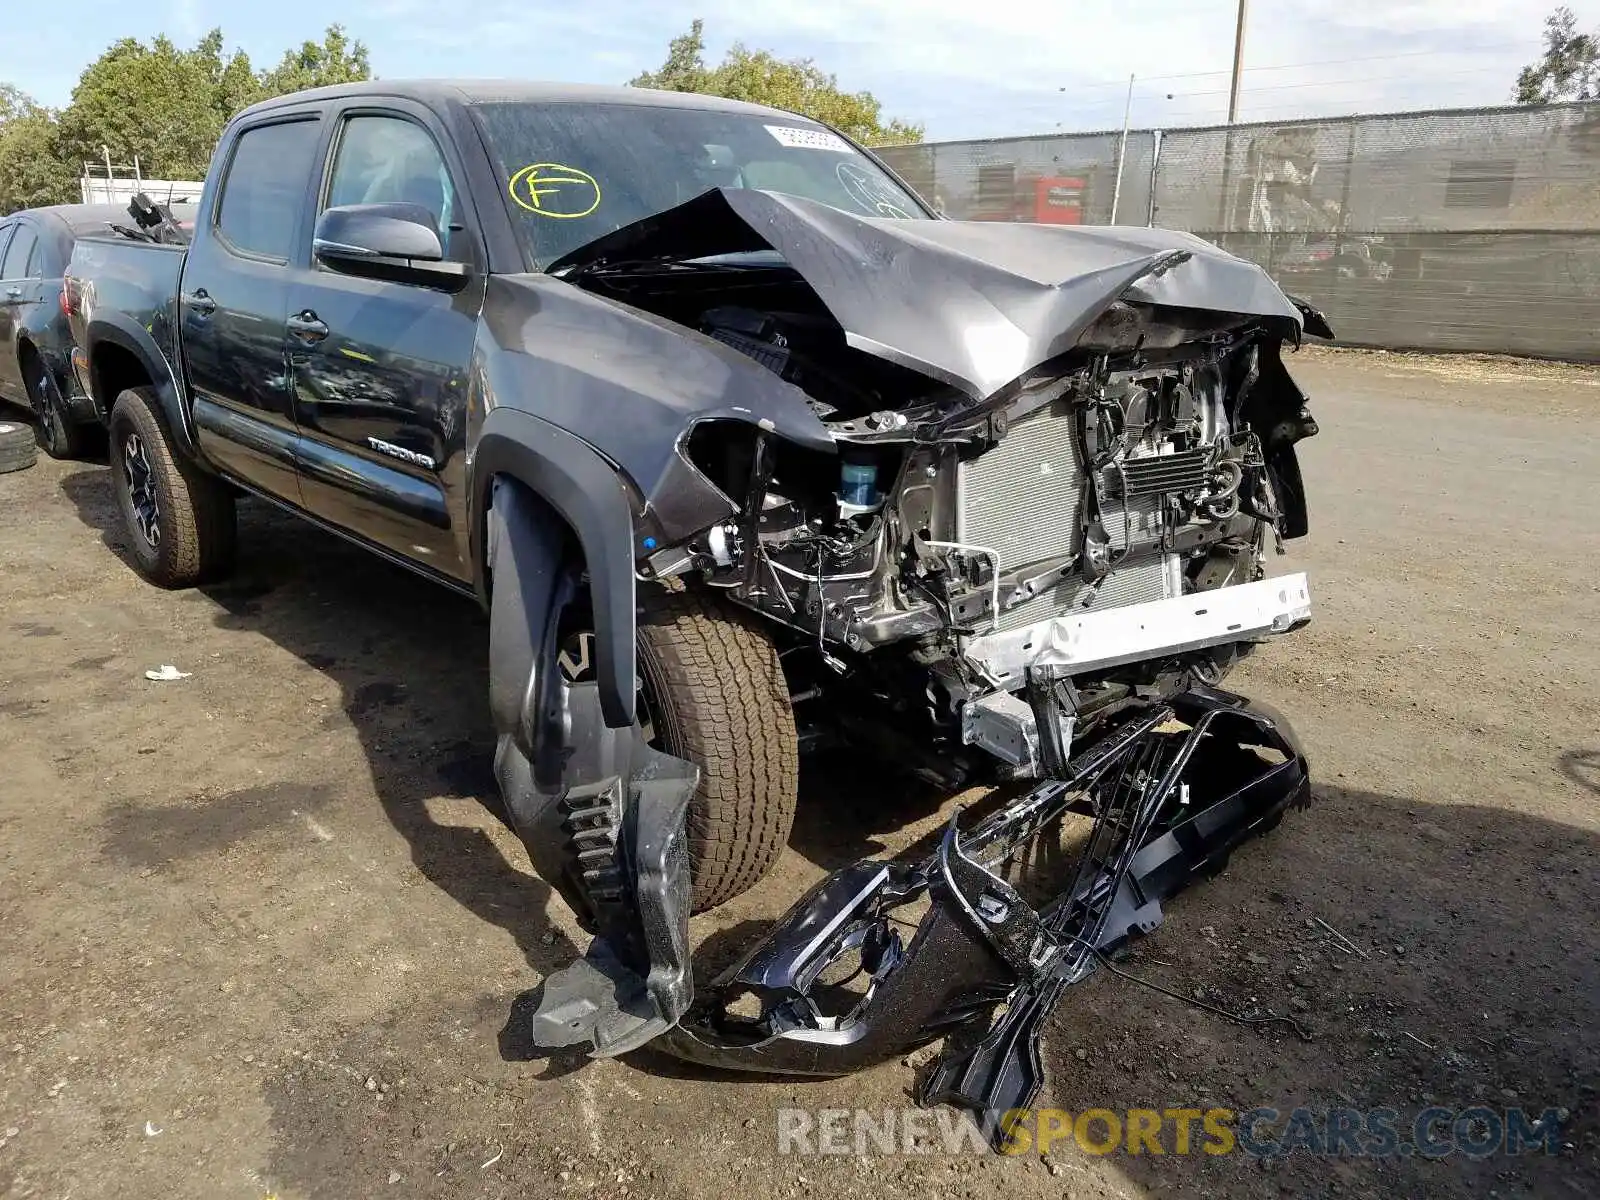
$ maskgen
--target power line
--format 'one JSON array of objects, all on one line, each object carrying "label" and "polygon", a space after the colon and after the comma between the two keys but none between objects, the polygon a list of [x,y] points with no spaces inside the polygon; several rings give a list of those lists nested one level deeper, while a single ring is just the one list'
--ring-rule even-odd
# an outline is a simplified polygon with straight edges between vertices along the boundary
[{"label": "power line", "polygon": [[[1438,57],[1442,52],[1435,49],[1383,55],[1375,55],[1329,60],[1314,60],[1296,63],[1249,67],[1243,69],[1245,74],[1272,71],[1297,70],[1309,67],[1387,61],[1419,57]],[[1141,77],[1141,82],[1161,82],[1173,80],[1227,76],[1231,73],[1228,68],[1216,70]],[[1447,52],[1455,56],[1505,50],[1509,47],[1504,43],[1492,45],[1465,47],[1454,46]],[[1078,85],[1085,88],[1124,87],[1125,82],[1112,80],[1094,80]]]},{"label": "power line", "polygon": [[[1242,94],[1246,96],[1269,92],[1373,84],[1413,80],[1424,84],[1436,80],[1453,79],[1465,81],[1461,77],[1486,75],[1503,76],[1501,68],[1483,67],[1446,72],[1437,72],[1422,76],[1409,74],[1372,77],[1350,77],[1335,79],[1303,81],[1295,83],[1247,86]],[[1229,95],[1229,89],[1212,89],[1189,92],[1167,93],[1135,86],[1135,100],[1153,102],[1182,100],[1200,97]],[[1059,102],[1051,96],[1030,97],[1026,103],[1013,106],[1022,111],[1057,107]],[[1123,103],[1120,97],[1078,100],[1074,106],[1081,109],[1094,109]],[[1066,91],[1069,100],[1073,93]]]},{"label": "power line", "polygon": [[[1247,96],[1241,117],[1242,124],[1303,119],[1344,118],[1372,113],[1373,98],[1370,93],[1356,92],[1330,98],[1285,99],[1282,103],[1264,105],[1250,104]],[[1221,125],[1225,116],[1225,105],[1219,100],[1209,104],[1171,105],[1147,99],[1135,104],[1134,125],[1141,130],[1154,128],[1169,129],[1185,125]],[[1452,106],[1479,108],[1496,106],[1496,99],[1484,99],[1480,88],[1472,80],[1457,80],[1414,107],[1447,108]],[[1053,128],[1040,131],[1032,136],[1070,136],[1089,133],[1115,138],[1116,129],[1087,129],[1077,123],[1073,129],[1058,121]]]},{"label": "power line", "polygon": [[[1372,100],[1368,95],[1305,103],[1289,102],[1264,106],[1245,105],[1246,116],[1241,119],[1247,123],[1260,115],[1294,112],[1310,117],[1320,117],[1335,109],[1351,110],[1357,114],[1371,110]],[[1209,106],[1170,110],[1154,110],[1159,119],[1154,124],[1160,126],[1176,119],[1213,114],[1222,111],[1222,105],[1218,103]],[[1452,107],[1495,107],[1490,105],[1472,103],[1467,99],[1454,101],[1428,102],[1418,111]]]},{"label": "power line", "polygon": [[[1279,85],[1250,86],[1243,90],[1246,95],[1264,92],[1356,84],[1377,83],[1407,80],[1428,81],[1459,76],[1488,74],[1503,75],[1502,68],[1483,67],[1447,72],[1433,72],[1422,78],[1416,75],[1399,75],[1299,82]],[[1179,99],[1191,97],[1229,94],[1229,88],[1204,91],[1169,93],[1168,98]]]},{"label": "power line", "polygon": [[[1264,107],[1245,106],[1240,120],[1241,124],[1299,119],[1316,120],[1368,115],[1370,96],[1330,101],[1314,105],[1289,103]],[[1157,119],[1135,123],[1169,130],[1182,122],[1209,125],[1222,123],[1223,106],[1218,104],[1206,108],[1138,114],[1147,117],[1152,115]],[[1449,108],[1449,103],[1432,103],[1428,108]],[[1492,107],[1492,105],[1461,103],[1461,107]]]}]

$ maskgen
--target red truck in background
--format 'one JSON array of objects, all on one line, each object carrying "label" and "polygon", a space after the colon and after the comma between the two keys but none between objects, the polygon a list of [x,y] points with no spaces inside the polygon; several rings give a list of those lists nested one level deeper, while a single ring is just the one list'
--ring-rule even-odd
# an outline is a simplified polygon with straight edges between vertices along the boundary
[{"label": "red truck in background", "polygon": [[1084,225],[1089,183],[1085,178],[1077,177],[1018,174],[1011,163],[979,167],[977,199],[969,218],[974,220],[1072,225]]}]

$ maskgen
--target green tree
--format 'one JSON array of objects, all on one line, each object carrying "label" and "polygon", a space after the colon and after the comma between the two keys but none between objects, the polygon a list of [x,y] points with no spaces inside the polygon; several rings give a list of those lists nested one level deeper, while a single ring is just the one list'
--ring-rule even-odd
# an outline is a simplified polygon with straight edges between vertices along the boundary
[{"label": "green tree", "polygon": [[11,83],[0,83],[0,126],[20,115],[35,105],[32,99]]},{"label": "green tree", "polygon": [[660,70],[643,73],[629,81],[630,86],[716,95],[789,110],[823,121],[864,144],[875,145],[921,142],[923,126],[896,119],[883,122],[880,102],[868,91],[842,92],[834,75],[824,72],[809,58],[781,59],[766,50],[752,50],[736,42],[718,66],[707,69],[704,59],[703,21],[695,19],[688,32],[671,40],[667,57]]},{"label": "green tree", "polygon": [[629,81],[629,86],[671,91],[705,93],[709,74],[704,63],[703,19],[694,19],[688,32],[671,39],[666,60],[658,71],[642,73]]},{"label": "green tree", "polygon": [[77,201],[76,173],[66,166],[59,152],[56,116],[10,84],[0,84],[0,215],[22,208]]},{"label": "green tree", "polygon": [[156,37],[148,46],[133,39],[119,40],[84,71],[60,120],[62,148],[72,166],[79,169],[84,161],[100,161],[107,151],[116,165],[137,162],[145,176],[194,180],[202,177],[224,120],[214,81],[228,66],[220,61],[220,34],[203,40],[193,51],[180,50],[168,37]]},{"label": "green tree", "polygon": [[84,160],[100,160],[107,148],[115,163],[131,164],[136,156],[144,174],[158,178],[201,179],[224,125],[232,115],[258,100],[311,87],[369,78],[367,47],[349,38],[341,26],[332,25],[321,42],[306,41],[298,50],[288,50],[275,68],[257,74],[243,51],[225,52],[222,32],[215,28],[187,51],[161,36],[147,45],[130,38],[117,42],[85,70],[60,121],[61,147],[75,175]]},{"label": "green tree", "polygon": [[362,81],[371,78],[368,50],[363,43],[349,39],[342,25],[335,24],[328,27],[321,42],[305,41],[298,50],[286,51],[278,66],[260,77],[259,84],[263,96],[273,96],[316,87]]},{"label": "green tree", "polygon": [[226,52],[221,29],[213,29],[191,49],[181,49],[165,36],[146,44],[130,38],[116,42],[82,72],[67,109],[57,113],[39,106],[13,85],[0,83],[0,212],[44,204],[77,201],[77,181],[85,161],[101,162],[108,151],[115,164],[132,164],[136,157],[145,176],[157,178],[201,179],[224,125],[236,112],[262,99],[303,89],[370,78],[367,48],[338,25],[331,25],[320,42],[310,41],[286,52],[276,68],[257,73],[243,51]]},{"label": "green tree", "polygon": [[1588,100],[1600,97],[1600,34],[1577,33],[1577,20],[1571,8],[1561,5],[1546,19],[1544,35],[1545,50],[1541,58],[1521,71],[1516,81],[1512,99],[1519,103],[1547,103],[1564,100]]},{"label": "green tree", "polygon": [[248,57],[242,50],[225,56],[221,29],[214,28],[202,38],[190,55],[196,68],[204,75],[212,109],[216,116],[218,133],[232,115],[264,97],[264,91]]}]

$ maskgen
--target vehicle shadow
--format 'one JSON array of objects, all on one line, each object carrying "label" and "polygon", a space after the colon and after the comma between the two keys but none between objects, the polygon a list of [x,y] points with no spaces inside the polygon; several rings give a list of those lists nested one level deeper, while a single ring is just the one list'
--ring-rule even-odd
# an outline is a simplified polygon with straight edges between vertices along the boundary
[{"label": "vehicle shadow", "polygon": [[[247,500],[239,505],[241,556],[233,577],[197,591],[215,606],[216,626],[261,634],[340,685],[341,703],[321,721],[323,730],[351,726],[360,742],[372,786],[387,818],[409,845],[413,863],[433,884],[480,919],[506,929],[533,968],[543,975],[577,953],[568,939],[552,930],[545,912],[551,889],[508,858],[480,826],[439,823],[429,814],[429,801],[470,798],[504,821],[492,767],[494,737],[487,706],[487,622],[476,604],[263,503]],[[65,477],[61,485],[83,521],[119,554],[124,546],[121,518],[104,470],[86,470]]]},{"label": "vehicle shadow", "polygon": [[850,749],[827,749],[803,758],[796,818],[790,841],[791,848],[817,866],[831,871],[864,858],[890,852],[912,856],[933,850],[944,824],[920,837],[916,846],[902,849],[906,838],[894,835],[925,822],[941,812],[953,797],[951,792],[909,774],[884,760],[868,758]]},{"label": "vehicle shadow", "polygon": [[132,569],[135,562],[130,554],[125,527],[111,486],[109,472],[105,466],[86,462],[61,479],[60,490],[72,504],[76,515],[82,524],[99,535],[102,544]]},{"label": "vehicle shadow", "polygon": [[474,915],[510,933],[530,965],[545,974],[576,953],[567,938],[552,930],[545,914],[551,890],[524,866],[513,863],[480,827],[439,823],[429,813],[428,800],[472,799],[505,824],[492,766],[495,739],[487,706],[488,627],[477,604],[263,504],[242,506],[240,540],[247,548],[232,579],[200,589],[221,610],[214,619],[220,628],[246,629],[266,637],[340,685],[343,710],[324,719],[335,726],[348,722],[360,740],[375,792],[388,819],[409,844],[414,864],[430,881]]},{"label": "vehicle shadow", "polygon": [[1600,750],[1580,750],[1569,750],[1561,755],[1558,768],[1569,780],[1595,794],[1600,796]]},{"label": "vehicle shadow", "polygon": [[[1422,1108],[1568,1109],[1560,1140],[1575,1151],[1517,1157],[1359,1160],[1294,1153],[1269,1170],[1247,1155],[1176,1154],[1169,1123],[1164,1155],[1115,1153],[1113,1167],[1143,1189],[1165,1195],[1433,1195],[1600,1195],[1600,1043],[1592,1034],[1600,1024],[1600,836],[1500,806],[1452,804],[1318,785],[1315,805],[1236,853],[1226,873],[1173,901],[1163,928],[1138,944],[1124,969],[1223,1010],[1291,1012],[1313,1036],[1245,1027],[1103,971],[1065,997],[1043,1039],[1050,1080],[1040,1103],[1068,1110],[1148,1108],[1396,1108],[1406,1123]],[[341,705],[328,719],[354,727],[380,802],[426,878],[481,920],[506,929],[537,973],[558,968],[578,950],[561,935],[545,945],[547,889],[476,828],[438,824],[426,804],[437,797],[467,798],[497,812],[486,696],[487,625],[473,604],[263,505],[242,506],[245,563],[237,578],[203,593],[218,625],[260,633],[339,685]],[[926,818],[934,797],[845,760],[805,784],[794,847],[823,868],[872,852],[899,823]],[[84,469],[61,483],[87,525],[116,529],[118,517],[102,471]],[[1565,754],[1550,779],[1582,808],[1596,787],[1597,752],[1585,748]],[[505,1058],[526,1058],[527,993],[515,999],[500,1048]],[[629,1061],[660,1075],[706,1074],[647,1051]],[[1059,1142],[1069,1169],[1084,1169],[1079,1151]],[[746,942],[758,926],[732,927],[727,943]],[[1323,921],[1360,948],[1339,950]],[[933,828],[902,853],[927,852]]]}]

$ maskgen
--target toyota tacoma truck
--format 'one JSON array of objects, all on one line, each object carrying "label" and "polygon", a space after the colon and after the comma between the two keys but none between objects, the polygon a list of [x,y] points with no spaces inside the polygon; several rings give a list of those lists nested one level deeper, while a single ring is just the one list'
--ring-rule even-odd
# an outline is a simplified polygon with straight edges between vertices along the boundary
[{"label": "toyota tacoma truck", "polygon": [[[587,956],[546,981],[534,1037],[612,1055],[659,1036],[685,1057],[768,1070],[843,1071],[1002,1008],[1021,1021],[1020,987],[1046,1001],[1120,937],[1152,927],[1157,902],[1306,794],[1304,760],[1282,720],[1214,686],[1250,646],[1310,619],[1305,576],[1264,577],[1267,552],[1308,530],[1296,444],[1317,429],[1283,356],[1326,322],[1250,264],[1182,232],[945,221],[872,155],[825,125],[787,112],[696,95],[595,87],[382,81],[290,95],[248,108],[222,134],[187,247],[102,239],[79,243],[65,288],[84,385],[110,413],[112,480],[142,574],[168,588],[215,579],[234,561],[236,497],[260,495],[486,606],[498,780],[532,862],[597,936]],[[686,917],[742,893],[773,866],[794,821],[801,748],[840,741],[942,784],[1023,779],[1022,800],[952,831],[928,864],[853,867],[804,899],[735,971],[696,1001]],[[1095,822],[1076,884],[1037,912],[1001,876],[1019,841],[1069,810]],[[850,954],[864,962],[869,994],[830,1014],[816,990],[824,968]],[[904,945],[889,913],[921,895],[938,901],[916,937]],[[979,1088],[970,1053],[939,1095],[1000,1096],[994,1077]]]}]

